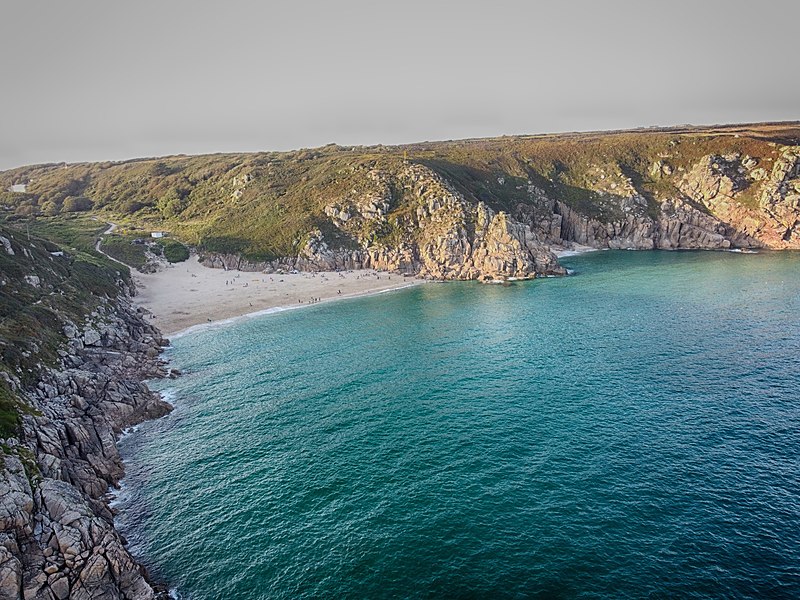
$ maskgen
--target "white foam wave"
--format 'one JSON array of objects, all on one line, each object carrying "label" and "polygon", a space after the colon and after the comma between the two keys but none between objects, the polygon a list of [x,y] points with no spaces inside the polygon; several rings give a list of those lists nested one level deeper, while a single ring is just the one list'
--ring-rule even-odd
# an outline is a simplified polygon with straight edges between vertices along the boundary
[{"label": "white foam wave", "polygon": [[[319,306],[319,304],[297,304],[299,305],[281,306],[274,307],[247,313],[233,317],[194,325],[169,336],[171,340],[177,339],[191,334],[223,327],[245,320],[288,311]],[[408,284],[381,290],[367,292],[326,299],[321,303],[334,302],[379,295],[387,293],[394,292],[416,286],[419,282]]]},{"label": "white foam wave", "polygon": [[600,251],[602,249],[590,247],[582,247],[571,249],[554,250],[554,252],[559,259],[561,258],[574,256],[592,252]]},{"label": "white foam wave", "polygon": [[158,391],[160,395],[162,400],[174,407],[176,406],[177,390],[176,388],[166,388]]},{"label": "white foam wave", "polygon": [[113,508],[125,503],[126,503],[130,495],[130,493],[124,481],[119,481],[117,489],[110,488],[108,493],[110,497],[109,503],[109,507]]}]

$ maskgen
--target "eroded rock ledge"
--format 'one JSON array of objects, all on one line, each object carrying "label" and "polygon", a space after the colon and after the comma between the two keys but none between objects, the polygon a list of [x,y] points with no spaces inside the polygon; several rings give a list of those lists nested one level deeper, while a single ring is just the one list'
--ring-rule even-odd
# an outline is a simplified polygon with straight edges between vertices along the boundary
[{"label": "eroded rock ledge", "polygon": [[118,484],[124,469],[115,443],[118,435],[125,429],[143,421],[165,415],[171,407],[141,381],[168,375],[164,362],[158,355],[166,342],[155,328],[146,322],[125,294],[104,302],[82,323],[63,326],[68,342],[60,352],[60,367],[42,369],[34,385],[23,386],[19,379],[5,377],[10,387],[33,407],[23,418],[20,436],[4,440],[0,472],[0,600],[27,600],[152,599],[164,596],[151,586],[142,567],[131,557],[120,534],[115,530],[108,502],[108,487]]}]

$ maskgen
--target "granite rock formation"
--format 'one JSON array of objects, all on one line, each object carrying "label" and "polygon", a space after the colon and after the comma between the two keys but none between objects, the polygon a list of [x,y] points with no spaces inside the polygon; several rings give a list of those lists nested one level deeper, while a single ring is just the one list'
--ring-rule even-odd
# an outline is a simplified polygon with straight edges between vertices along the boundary
[{"label": "granite rock formation", "polygon": [[739,153],[704,156],[688,169],[673,169],[667,160],[658,160],[650,169],[651,175],[670,185],[660,197],[647,192],[619,169],[599,170],[600,175],[584,183],[586,190],[596,195],[592,207],[575,206],[527,180],[528,197],[509,211],[498,211],[458,190],[447,178],[426,166],[411,163],[395,174],[376,170],[367,172],[364,188],[329,202],[324,209],[328,227],[311,230],[295,256],[267,262],[250,262],[237,255],[201,254],[201,261],[208,266],[267,271],[282,269],[315,270],[375,268],[439,279],[473,279],[484,280],[521,278],[564,273],[550,248],[580,246],[617,249],[659,249],[800,248],[800,147],[779,147],[779,155],[768,170],[751,157]]},{"label": "granite rock formation", "polygon": [[123,466],[115,444],[120,432],[140,422],[166,414],[171,408],[145,386],[141,380],[169,375],[159,354],[166,341],[144,318],[125,292],[113,298],[104,298],[82,323],[64,322],[58,363],[21,378],[6,370],[0,371],[3,386],[25,402],[19,431],[3,440],[0,456],[0,600],[117,600],[137,600],[161,597],[148,582],[143,568],[131,557],[113,523],[113,514],[109,506],[109,488],[115,486],[123,475]]},{"label": "granite rock formation", "polygon": [[[428,278],[482,280],[521,278],[564,273],[555,256],[531,227],[512,218],[505,212],[496,212],[484,203],[469,201],[443,177],[423,165],[413,164],[404,167],[396,177],[373,169],[367,175],[370,184],[366,191],[330,203],[324,208],[339,242],[338,247],[328,242],[320,229],[311,230],[297,256],[269,262],[253,263],[234,255],[203,254],[200,259],[206,266],[271,271],[281,269],[326,270],[371,268],[413,274]],[[395,215],[391,221],[387,215],[401,203],[411,208],[401,217]]]}]

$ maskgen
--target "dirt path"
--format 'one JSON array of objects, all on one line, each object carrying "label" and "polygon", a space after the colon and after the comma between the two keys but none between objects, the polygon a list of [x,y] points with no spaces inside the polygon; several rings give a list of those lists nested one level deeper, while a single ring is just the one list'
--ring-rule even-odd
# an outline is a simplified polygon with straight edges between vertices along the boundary
[{"label": "dirt path", "polygon": [[117,263],[125,266],[132,270],[133,268],[119,260],[109,255],[102,250],[101,247],[103,236],[111,234],[115,230],[117,229],[118,225],[114,223],[108,222],[109,228],[101,234],[101,237],[97,241],[95,247],[96,251],[97,251],[109,259]]}]

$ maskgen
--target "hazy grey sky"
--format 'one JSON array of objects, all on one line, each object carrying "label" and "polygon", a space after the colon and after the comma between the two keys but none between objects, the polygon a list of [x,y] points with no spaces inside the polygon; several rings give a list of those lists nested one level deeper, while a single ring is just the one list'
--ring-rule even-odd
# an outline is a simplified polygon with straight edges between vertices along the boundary
[{"label": "hazy grey sky", "polygon": [[0,99],[0,169],[38,162],[100,160],[169,154],[290,149],[327,144],[385,144],[496,135],[693,123],[697,124],[800,119],[800,82],[796,69],[800,2],[646,0],[632,1],[394,1],[264,2],[173,0],[1,0],[0,71],[3,83]]}]

